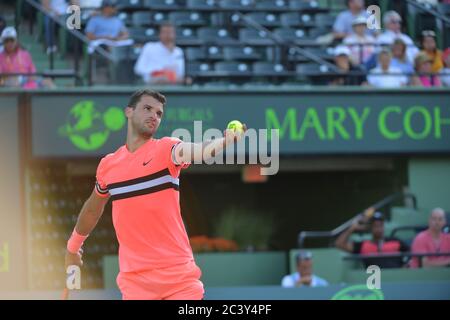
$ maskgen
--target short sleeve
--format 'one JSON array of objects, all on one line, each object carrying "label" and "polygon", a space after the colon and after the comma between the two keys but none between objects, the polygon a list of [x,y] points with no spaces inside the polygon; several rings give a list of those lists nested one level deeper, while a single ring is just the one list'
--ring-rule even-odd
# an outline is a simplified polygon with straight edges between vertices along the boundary
[{"label": "short sleeve", "polygon": [[167,163],[167,166],[172,176],[177,177],[178,177],[182,169],[189,167],[190,163],[175,164],[173,156],[173,151],[176,145],[177,145],[183,141],[179,139],[174,137],[165,137],[167,138],[163,138],[164,146],[164,151]]},{"label": "short sleeve", "polygon": [[96,174],[95,191],[98,196],[103,197],[107,197],[109,196],[109,192],[105,179],[105,162],[103,158],[100,162],[96,172]]},{"label": "short sleeve", "polygon": [[85,29],[85,33],[91,33],[95,34],[96,24],[96,17],[92,17],[88,22]]},{"label": "short sleeve", "polygon": [[295,283],[293,279],[292,275],[287,275],[282,278],[281,286],[284,288],[290,288],[295,287]]},{"label": "short sleeve", "polygon": [[353,252],[351,253],[355,254],[359,254],[361,253],[362,243],[363,242],[357,241],[355,242],[353,242]]}]

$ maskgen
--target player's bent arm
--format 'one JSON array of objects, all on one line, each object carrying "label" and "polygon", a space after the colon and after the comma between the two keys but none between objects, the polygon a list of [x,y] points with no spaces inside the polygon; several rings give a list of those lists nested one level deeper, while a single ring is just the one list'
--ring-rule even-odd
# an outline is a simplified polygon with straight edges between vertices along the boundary
[{"label": "player's bent arm", "polygon": [[103,213],[105,206],[109,199],[109,197],[102,197],[97,194],[94,190],[84,204],[82,208],[78,217],[77,223],[75,227],[75,231],[79,234],[85,236],[89,235],[95,227]]},{"label": "player's bent arm", "polygon": [[349,239],[354,230],[352,225],[351,227],[346,230],[339,235],[335,242],[335,246],[340,249],[348,252],[351,253],[353,252],[353,242],[349,241]]}]

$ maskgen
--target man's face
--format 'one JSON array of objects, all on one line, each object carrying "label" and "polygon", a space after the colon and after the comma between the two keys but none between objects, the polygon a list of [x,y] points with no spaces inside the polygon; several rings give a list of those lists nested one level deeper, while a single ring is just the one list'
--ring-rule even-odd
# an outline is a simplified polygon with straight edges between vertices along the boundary
[{"label": "man's face", "polygon": [[146,95],[142,96],[135,109],[128,107],[126,109],[126,115],[132,128],[140,135],[146,138],[150,138],[154,136],[156,132],[160,125],[163,114],[163,104],[154,98],[150,96]]},{"label": "man's face", "polygon": [[381,54],[379,59],[380,61],[381,66],[386,69],[389,67],[391,60],[390,55],[389,55],[385,53],[384,53],[382,54]]},{"label": "man's face", "polygon": [[353,27],[354,31],[357,35],[362,36],[365,34],[366,29],[366,25],[364,24],[357,24],[359,25],[354,25]]},{"label": "man's face", "polygon": [[105,6],[102,11],[105,16],[111,16],[115,15],[116,11],[116,8],[113,6]]},{"label": "man's face", "polygon": [[335,57],[335,62],[338,67],[342,69],[348,69],[349,65],[349,57],[346,55],[340,55]]},{"label": "man's face", "polygon": [[423,40],[423,46],[425,50],[430,51],[434,51],[436,48],[436,42],[434,38],[432,37],[425,37]]},{"label": "man's face", "polygon": [[372,237],[375,239],[382,239],[384,236],[384,221],[378,220],[374,220],[371,227],[372,235]]},{"label": "man's face", "polygon": [[400,44],[396,44],[392,46],[392,55],[397,58],[403,58],[404,52],[404,46]]},{"label": "man's face", "polygon": [[312,259],[305,259],[300,261],[297,266],[297,269],[301,277],[310,276],[312,276],[312,269],[313,271],[312,264]]},{"label": "man's face", "polygon": [[446,218],[444,212],[443,212],[439,210],[434,210],[436,211],[433,211],[429,219],[429,228],[435,231],[436,232],[441,232],[443,228],[446,224]]},{"label": "man's face", "polygon": [[391,18],[391,19],[387,25],[387,29],[388,29],[396,33],[399,33],[401,30],[401,23],[400,19],[395,18]]},{"label": "man's face", "polygon": [[362,0],[350,0],[349,3],[349,7],[351,11],[361,11],[363,9],[364,5],[364,1]]},{"label": "man's face", "polygon": [[174,43],[175,41],[176,35],[175,28],[172,26],[163,26],[160,31],[159,38],[160,36],[160,41],[163,43]]},{"label": "man's face", "polygon": [[12,38],[6,38],[3,42],[5,51],[7,52],[11,52],[15,50],[17,43],[16,39]]}]

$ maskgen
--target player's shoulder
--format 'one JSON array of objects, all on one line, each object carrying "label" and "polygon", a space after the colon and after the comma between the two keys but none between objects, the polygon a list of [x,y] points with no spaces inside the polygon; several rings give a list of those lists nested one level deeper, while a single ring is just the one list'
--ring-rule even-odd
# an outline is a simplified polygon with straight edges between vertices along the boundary
[{"label": "player's shoulder", "polygon": [[107,154],[100,160],[99,167],[107,167],[116,162],[119,161],[122,156],[124,152],[124,148],[126,148],[126,146],[124,145],[119,148],[114,152]]},{"label": "player's shoulder", "polygon": [[159,139],[160,143],[164,145],[170,144],[171,145],[181,142],[181,140],[179,138],[166,136],[167,137],[161,137],[163,138]]}]

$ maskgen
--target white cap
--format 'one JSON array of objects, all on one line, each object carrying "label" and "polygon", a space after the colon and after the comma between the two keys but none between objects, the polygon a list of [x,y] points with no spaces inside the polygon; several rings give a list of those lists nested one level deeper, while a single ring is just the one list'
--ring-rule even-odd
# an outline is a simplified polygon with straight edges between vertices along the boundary
[{"label": "white cap", "polygon": [[355,18],[352,22],[352,26],[357,25],[363,24],[367,25],[367,18],[363,16],[359,16]]},{"label": "white cap", "polygon": [[350,56],[351,53],[349,48],[346,46],[339,46],[334,49],[334,56],[338,56],[343,55]]},{"label": "white cap", "polygon": [[14,27],[6,27],[1,34],[1,40],[3,41],[8,38],[12,38],[17,39],[17,33]]}]

